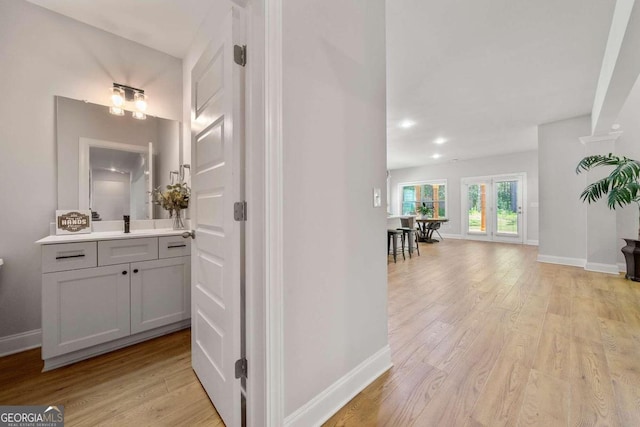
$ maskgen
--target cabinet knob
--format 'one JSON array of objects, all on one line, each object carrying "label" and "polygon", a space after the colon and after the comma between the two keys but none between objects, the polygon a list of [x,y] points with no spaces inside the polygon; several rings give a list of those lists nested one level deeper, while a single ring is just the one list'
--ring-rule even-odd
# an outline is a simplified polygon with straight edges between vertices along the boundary
[{"label": "cabinet knob", "polygon": [[127,275],[127,271],[122,271],[122,275]]},{"label": "cabinet knob", "polygon": [[133,272],[134,273],[138,273],[139,270],[138,269],[134,269]]}]

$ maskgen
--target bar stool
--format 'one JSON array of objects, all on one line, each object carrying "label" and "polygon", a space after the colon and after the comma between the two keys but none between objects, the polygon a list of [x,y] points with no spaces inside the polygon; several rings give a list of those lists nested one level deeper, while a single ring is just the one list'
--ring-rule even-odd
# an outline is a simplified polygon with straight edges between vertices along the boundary
[{"label": "bar stool", "polygon": [[[413,228],[407,227],[401,227],[396,230],[403,232],[402,233],[402,247],[404,253],[405,241],[406,241],[407,246],[410,258],[412,258],[413,249],[416,249],[419,257],[420,255],[418,241],[418,237]],[[412,242],[412,234],[414,238]]]},{"label": "bar stool", "polygon": [[[398,262],[397,261],[397,238],[403,236],[403,232],[398,230],[388,229],[388,255],[393,243],[393,251],[394,263]],[[406,259],[404,251],[404,244],[402,250],[403,259]]]}]

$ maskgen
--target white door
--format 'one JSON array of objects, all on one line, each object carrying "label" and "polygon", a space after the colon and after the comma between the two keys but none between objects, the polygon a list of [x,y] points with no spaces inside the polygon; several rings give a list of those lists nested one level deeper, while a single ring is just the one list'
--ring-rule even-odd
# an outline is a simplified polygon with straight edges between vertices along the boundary
[{"label": "white door", "polygon": [[463,234],[466,239],[520,243],[524,242],[523,217],[523,189],[524,175],[508,175],[488,177],[468,178],[462,178],[462,220]]},{"label": "white door", "polygon": [[195,235],[192,245],[192,367],[224,422],[228,426],[240,426],[241,420],[242,385],[235,375],[235,362],[241,358],[241,304],[241,289],[243,276],[243,223],[234,220],[234,203],[243,200],[244,192],[243,147],[244,107],[243,102],[244,68],[234,62],[234,45],[243,45],[239,12],[235,7],[226,18],[217,35],[210,43],[192,70],[192,175],[191,220]]},{"label": "white door", "polygon": [[494,219],[494,240],[498,241],[518,243],[523,243],[523,177],[519,175],[498,177],[493,179]]}]

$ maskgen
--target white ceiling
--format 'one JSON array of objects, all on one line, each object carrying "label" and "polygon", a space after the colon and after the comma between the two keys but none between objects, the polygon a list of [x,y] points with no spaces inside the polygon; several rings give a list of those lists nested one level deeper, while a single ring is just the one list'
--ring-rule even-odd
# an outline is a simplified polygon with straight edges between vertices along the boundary
[{"label": "white ceiling", "polygon": [[[613,11],[615,0],[387,0],[388,166],[391,169],[537,149],[537,124],[590,113]],[[182,59],[214,1],[205,0],[27,0],[56,12]],[[410,129],[401,128],[399,123],[408,119],[416,124]],[[439,137],[448,141],[440,146],[432,142]],[[440,154],[442,158],[432,159],[433,154]]]},{"label": "white ceiling", "polygon": [[[498,154],[537,149],[537,124],[590,113],[614,7],[615,0],[461,0],[453,1],[431,0],[387,0],[388,164],[389,169],[491,156]],[[399,125],[404,120],[412,120],[416,125],[406,129]],[[446,138],[448,142],[439,146],[432,142],[438,138]],[[443,156],[436,160],[431,157],[436,153]]]},{"label": "white ceiling", "polygon": [[210,0],[27,0],[33,3],[53,11],[122,37],[163,52],[178,58],[183,58],[202,22],[214,3]]}]

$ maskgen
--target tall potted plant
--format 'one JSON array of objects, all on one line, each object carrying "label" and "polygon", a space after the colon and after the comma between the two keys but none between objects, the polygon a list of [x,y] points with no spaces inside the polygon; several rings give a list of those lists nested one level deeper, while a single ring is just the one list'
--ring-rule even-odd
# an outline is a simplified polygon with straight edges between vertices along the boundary
[{"label": "tall potted plant", "polygon": [[640,281],[640,162],[626,157],[619,157],[610,153],[606,155],[596,155],[583,158],[576,168],[576,173],[586,172],[595,167],[602,166],[610,166],[614,167],[609,175],[587,186],[580,196],[583,202],[592,203],[606,196],[608,207],[613,210],[632,204],[636,204],[639,210],[639,222],[638,239],[624,239],[627,245],[621,249],[625,257],[627,272],[625,277],[635,281]]}]

